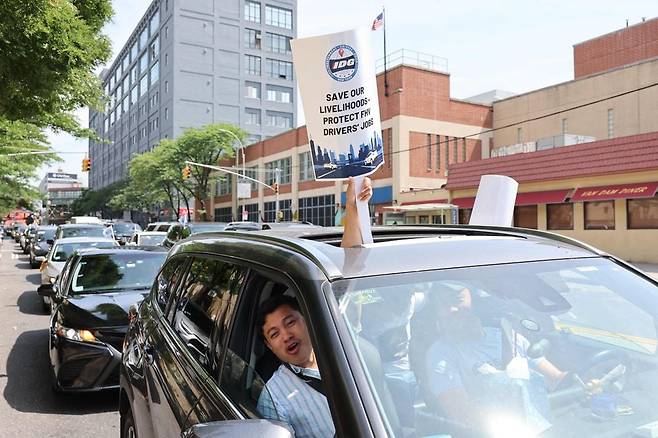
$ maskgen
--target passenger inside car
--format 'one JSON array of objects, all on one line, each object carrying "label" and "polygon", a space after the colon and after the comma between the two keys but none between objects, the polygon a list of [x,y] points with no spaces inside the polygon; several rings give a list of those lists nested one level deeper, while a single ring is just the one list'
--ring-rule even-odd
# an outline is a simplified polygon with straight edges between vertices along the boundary
[{"label": "passenger inside car", "polygon": [[449,419],[473,430],[486,428],[483,419],[489,411],[507,409],[525,412],[526,422],[534,433],[540,433],[550,427],[550,409],[547,395],[550,389],[558,385],[568,374],[554,366],[545,356],[529,351],[531,343],[521,334],[514,330],[504,317],[494,321],[483,318],[473,309],[474,295],[469,289],[460,284],[446,284],[436,283],[429,295],[427,306],[434,323],[434,333],[428,337],[433,340],[425,351],[424,363],[417,371],[424,386],[424,397],[426,402],[437,409]]},{"label": "passenger inside car", "polygon": [[[297,437],[334,437],[335,431],[307,326],[297,301],[285,293],[271,296],[260,305],[257,318],[257,333],[262,336],[267,347],[281,363],[266,384],[259,398],[257,408],[258,412],[266,418],[283,421],[291,425]],[[356,204],[355,182],[350,178],[347,189],[347,208],[344,233],[341,247],[351,247],[361,244],[362,240]],[[365,177],[362,189],[358,196],[360,200],[367,202],[372,194],[371,181]]]}]

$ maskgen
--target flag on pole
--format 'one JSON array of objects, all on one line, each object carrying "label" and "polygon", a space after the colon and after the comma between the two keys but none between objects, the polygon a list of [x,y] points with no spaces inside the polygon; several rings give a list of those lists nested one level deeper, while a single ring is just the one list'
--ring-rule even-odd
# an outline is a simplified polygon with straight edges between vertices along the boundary
[{"label": "flag on pole", "polygon": [[373,22],[372,27],[372,31],[375,31],[384,25],[384,12],[382,11],[375,19]]}]

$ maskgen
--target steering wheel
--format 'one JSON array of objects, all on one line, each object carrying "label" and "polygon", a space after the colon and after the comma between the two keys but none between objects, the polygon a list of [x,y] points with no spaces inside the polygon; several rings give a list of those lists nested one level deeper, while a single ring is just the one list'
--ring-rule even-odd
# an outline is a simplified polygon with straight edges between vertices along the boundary
[{"label": "steering wheel", "polygon": [[[625,365],[628,372],[631,362],[628,353],[623,350],[617,349],[609,349],[596,352],[591,356],[578,368],[574,371],[569,371],[567,374],[554,389],[555,392],[566,390],[580,385],[596,378],[601,378],[616,366],[620,364]],[[602,370],[597,368],[606,363],[610,363],[610,366]],[[577,375],[581,382],[576,379]]]}]

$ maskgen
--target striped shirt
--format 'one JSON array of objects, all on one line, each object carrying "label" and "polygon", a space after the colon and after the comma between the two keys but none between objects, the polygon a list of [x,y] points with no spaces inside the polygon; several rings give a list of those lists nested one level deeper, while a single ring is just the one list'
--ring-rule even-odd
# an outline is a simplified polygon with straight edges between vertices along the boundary
[{"label": "striped shirt", "polygon": [[[267,382],[259,397],[257,409],[266,419],[278,420],[288,423],[293,429],[297,438],[312,437],[332,437],[336,434],[326,397],[314,389],[282,364]],[[295,371],[307,376],[320,379],[320,374],[318,370],[296,367],[292,365]]]}]

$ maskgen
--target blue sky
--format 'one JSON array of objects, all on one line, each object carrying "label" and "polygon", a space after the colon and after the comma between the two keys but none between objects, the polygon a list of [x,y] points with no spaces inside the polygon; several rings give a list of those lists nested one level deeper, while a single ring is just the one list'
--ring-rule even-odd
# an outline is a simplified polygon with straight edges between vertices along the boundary
[{"label": "blue sky", "polygon": [[[550,1],[514,0],[487,1],[464,0],[459,2],[443,0],[298,0],[298,36],[303,37],[335,32],[363,25],[369,26],[384,4],[386,11],[387,49],[389,53],[404,48],[447,58],[451,81],[451,96],[458,98],[464,98],[494,89],[500,89],[520,93],[573,79],[573,44],[622,28],[628,19],[631,25],[641,21],[642,17],[649,19],[658,16],[658,3],[654,0],[576,0],[554,0]],[[146,0],[113,0],[115,15],[113,21],[104,28],[112,41],[115,55],[122,47],[133,29],[151,2]],[[80,173],[81,160],[87,150],[87,142],[78,140],[64,134],[51,134],[50,139],[54,150],[74,153],[62,155],[63,161],[48,169],[42,169],[41,175],[59,168],[66,172]],[[377,58],[383,56],[381,29],[374,36],[374,48]],[[75,113],[86,127],[88,115],[86,108]],[[303,123],[301,108],[299,120]]]}]

